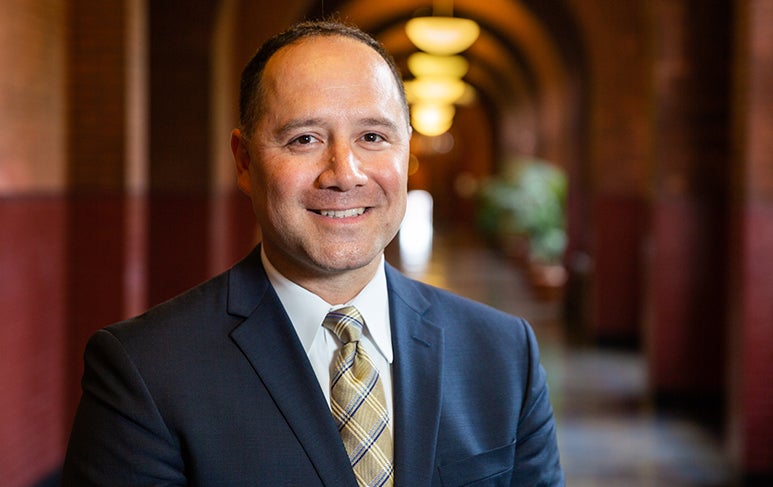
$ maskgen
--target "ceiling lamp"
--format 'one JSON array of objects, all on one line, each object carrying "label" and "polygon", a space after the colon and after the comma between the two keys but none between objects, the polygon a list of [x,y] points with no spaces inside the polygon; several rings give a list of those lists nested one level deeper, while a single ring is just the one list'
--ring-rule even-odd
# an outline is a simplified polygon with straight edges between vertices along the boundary
[{"label": "ceiling lamp", "polygon": [[465,90],[461,97],[455,101],[455,105],[464,106],[470,106],[476,101],[477,97],[477,93],[474,87],[467,83],[464,83],[465,87]]},{"label": "ceiling lamp", "polygon": [[406,24],[405,30],[407,35],[413,44],[423,51],[433,54],[442,55],[451,55],[459,53],[470,47],[475,41],[479,35],[480,29],[477,23],[469,19],[446,16],[413,17]]},{"label": "ceiling lamp", "polygon": [[463,100],[467,103],[474,98],[474,90],[462,80],[469,68],[468,60],[458,54],[467,49],[475,42],[481,32],[478,24],[472,20],[453,16],[453,0],[434,0],[433,16],[412,18],[406,23],[405,31],[410,41],[423,52],[413,53],[408,60],[408,67],[415,78],[405,82],[406,95],[411,108],[411,124],[416,131],[424,135],[433,136],[441,135],[451,128],[455,112],[455,104]]},{"label": "ceiling lamp", "polygon": [[413,104],[411,108],[411,123],[414,129],[420,133],[427,136],[438,136],[448,131],[452,125],[455,112],[454,106],[450,104],[441,104],[422,102]]},{"label": "ceiling lamp", "polygon": [[453,104],[465,95],[466,85],[461,79],[445,77],[435,76],[433,77],[424,77],[418,78],[404,82],[407,98],[409,103],[416,103],[425,102],[437,104]]},{"label": "ceiling lamp", "polygon": [[416,77],[434,77],[441,76],[445,77],[462,78],[467,72],[469,68],[469,63],[464,57],[457,55],[439,55],[429,54],[425,52],[415,52],[409,56],[407,62],[410,72]]}]

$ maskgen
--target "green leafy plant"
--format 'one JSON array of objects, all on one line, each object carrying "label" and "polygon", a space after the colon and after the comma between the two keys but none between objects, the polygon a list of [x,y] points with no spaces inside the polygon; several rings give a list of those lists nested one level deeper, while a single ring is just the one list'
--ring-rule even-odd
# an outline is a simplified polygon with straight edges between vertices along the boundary
[{"label": "green leafy plant", "polygon": [[565,227],[565,209],[567,186],[567,180],[563,170],[554,165],[538,159],[515,158],[503,165],[499,174],[484,184],[480,199],[479,222],[485,232],[499,234],[523,234],[528,235],[531,257],[547,264],[558,263],[562,260],[567,241]]}]

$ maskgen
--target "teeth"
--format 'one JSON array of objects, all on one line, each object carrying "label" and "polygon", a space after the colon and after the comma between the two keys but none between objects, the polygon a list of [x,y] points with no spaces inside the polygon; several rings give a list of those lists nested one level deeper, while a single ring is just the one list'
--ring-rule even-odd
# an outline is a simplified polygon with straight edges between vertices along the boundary
[{"label": "teeth", "polygon": [[365,208],[353,208],[355,209],[339,210],[321,210],[320,213],[323,216],[335,218],[344,218],[358,216],[364,213]]}]

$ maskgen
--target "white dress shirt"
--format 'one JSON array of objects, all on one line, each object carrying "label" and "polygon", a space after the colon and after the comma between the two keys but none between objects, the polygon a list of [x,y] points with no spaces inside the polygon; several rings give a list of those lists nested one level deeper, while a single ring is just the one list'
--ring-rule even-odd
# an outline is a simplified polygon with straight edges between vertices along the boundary
[{"label": "white dress shirt", "polygon": [[383,254],[376,275],[351,302],[331,304],[281,275],[271,264],[262,250],[261,258],[268,277],[288,315],[308,356],[321,388],[329,405],[330,401],[330,377],[335,353],[341,345],[339,340],[333,333],[322,326],[323,320],[329,311],[348,305],[355,306],[361,314],[365,322],[360,346],[363,346],[377,368],[384,387],[385,398],[390,420],[390,430],[393,416],[393,401],[391,365],[393,358],[387,289]]}]

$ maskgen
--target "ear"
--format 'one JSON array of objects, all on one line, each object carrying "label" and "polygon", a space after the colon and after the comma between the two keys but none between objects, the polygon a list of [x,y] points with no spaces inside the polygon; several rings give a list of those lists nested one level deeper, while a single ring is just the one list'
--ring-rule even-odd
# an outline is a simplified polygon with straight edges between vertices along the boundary
[{"label": "ear", "polygon": [[231,134],[231,148],[236,166],[237,176],[237,184],[240,190],[247,195],[251,195],[251,159],[247,144],[247,140],[243,137],[239,129],[234,129]]}]

